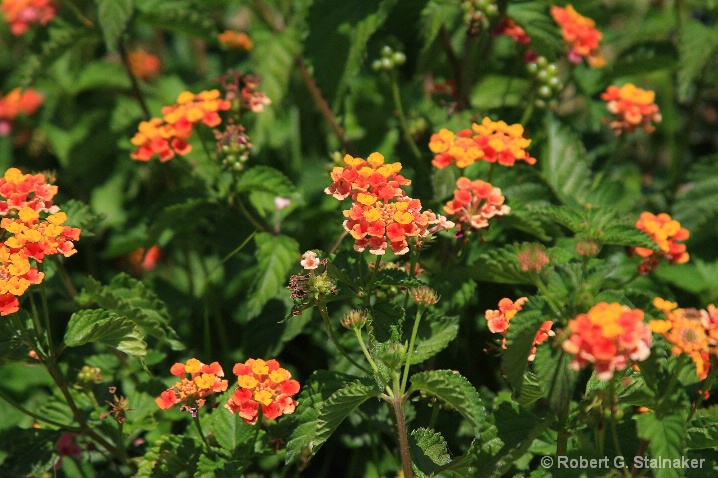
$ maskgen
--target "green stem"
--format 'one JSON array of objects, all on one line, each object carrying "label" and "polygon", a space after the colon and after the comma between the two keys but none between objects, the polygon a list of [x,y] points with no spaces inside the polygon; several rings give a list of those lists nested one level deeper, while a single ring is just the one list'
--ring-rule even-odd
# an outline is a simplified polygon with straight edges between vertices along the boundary
[{"label": "green stem", "polygon": [[717,374],[716,373],[716,364],[714,359],[711,364],[711,368],[706,379],[705,379],[702,392],[699,397],[696,401],[691,411],[687,420],[687,423],[690,422],[692,418],[698,409],[702,404],[704,400],[705,393],[711,390],[715,382]]},{"label": "green stem", "polygon": [[213,451],[209,444],[209,443],[202,429],[199,417],[199,413],[197,412],[193,419],[199,434],[207,450],[209,456],[213,458],[215,456]]},{"label": "green stem", "polygon": [[433,429],[438,419],[439,413],[441,408],[439,404],[435,403],[432,409],[432,413],[429,424],[428,428]]},{"label": "green stem", "polygon": [[411,134],[408,123],[404,114],[396,72],[392,72],[390,81],[391,83],[392,96],[395,107],[397,111],[398,117],[405,141],[406,141],[417,161],[419,168],[425,172],[426,166],[421,160],[421,152],[415,142]]},{"label": "green stem", "polygon": [[535,105],[534,102],[535,97],[535,93],[531,95],[529,104],[525,110],[519,122],[519,123],[525,127],[530,119],[533,113]]},{"label": "green stem", "polygon": [[684,365],[686,356],[685,354],[681,354],[678,359],[675,369],[670,379],[665,391],[663,395],[656,406],[656,410],[661,410],[666,401],[670,399],[670,396],[673,392],[677,383],[680,372]]},{"label": "green stem", "polygon": [[123,430],[123,422],[118,422],[117,435],[118,435],[116,445],[122,462],[127,462],[127,456],[124,437]]},{"label": "green stem", "polygon": [[[409,277],[414,279],[415,274],[418,256],[418,251],[415,243],[411,249]],[[405,292],[405,298],[403,308],[406,310],[408,306],[409,298],[409,292],[408,288]]]},{"label": "green stem", "polygon": [[325,303],[321,301],[317,304],[321,316],[330,339],[335,346],[346,359],[353,365],[365,373],[370,374],[371,372],[365,367],[361,365],[353,359],[339,342],[334,333],[328,314]]},{"label": "green stem", "polygon": [[84,15],[77,5],[73,2],[69,0],[62,0],[61,3],[67,5],[80,22],[84,24],[87,28],[95,28],[94,22]]},{"label": "green stem", "polygon": [[[383,256],[381,255],[377,255],[372,272],[370,277],[369,288],[369,292],[373,291],[374,287],[374,282]],[[368,293],[367,296],[369,295]]]},{"label": "green stem", "polygon": [[404,478],[414,478],[408,439],[405,416],[403,408],[403,397],[398,389],[399,383],[398,376],[395,375],[394,385],[395,389],[395,396],[392,405],[396,420],[397,432],[399,443],[402,468],[404,474]]},{"label": "green stem", "polygon": [[35,328],[35,335],[38,337],[43,334],[43,328],[40,321],[39,314],[34,297],[34,293],[30,293],[30,304],[31,306],[33,323]]},{"label": "green stem", "polygon": [[353,328],[354,331],[361,348],[364,354],[374,373],[377,377],[381,377],[380,376],[377,365],[371,356],[366,346],[361,333],[361,329],[357,328]]},{"label": "green stem", "polygon": [[[54,353],[53,346],[53,342],[52,337],[48,303],[44,279],[40,284],[40,289],[42,301],[44,322],[46,331],[46,336],[48,344],[48,356],[52,357]],[[38,267],[39,271],[43,272],[44,267],[41,263]]]},{"label": "green stem", "polygon": [[118,47],[120,55],[125,71],[131,82],[132,89],[139,104],[143,112],[145,120],[149,121],[152,117],[152,116],[143,95],[138,81],[131,68],[129,63],[127,50],[121,37],[118,42]]},{"label": "green stem", "polygon": [[[615,454],[617,456],[624,456],[621,450],[617,432],[616,421],[616,417],[615,415],[618,404],[616,398],[616,382],[618,378],[616,374],[609,382],[609,403],[611,415],[610,418],[610,423],[611,431]],[[623,473],[625,477],[630,473],[624,462],[624,466]]]},{"label": "green stem", "polygon": [[71,432],[79,433],[81,429],[71,425],[60,423],[28,410],[16,402],[6,393],[2,390],[0,390],[0,398],[1,398],[14,408],[37,421],[41,421],[46,423]]},{"label": "green stem", "polygon": [[236,204],[240,211],[250,222],[256,229],[268,232],[274,235],[277,235],[275,231],[271,228],[254,217],[249,211],[245,205],[241,197],[237,197],[237,201]]},{"label": "green stem", "polygon": [[421,316],[423,312],[424,307],[419,307],[416,314],[413,327],[412,332],[410,339],[408,353],[403,373],[400,389],[400,393],[403,397],[405,391],[408,380],[409,370],[411,365],[411,361],[413,353],[415,341],[418,331]]}]

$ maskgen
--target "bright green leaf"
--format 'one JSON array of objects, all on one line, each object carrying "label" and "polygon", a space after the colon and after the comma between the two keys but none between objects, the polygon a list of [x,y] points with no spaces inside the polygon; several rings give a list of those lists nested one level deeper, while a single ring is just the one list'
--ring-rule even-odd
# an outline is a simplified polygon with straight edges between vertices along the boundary
[{"label": "bright green leaf", "polygon": [[433,370],[414,374],[411,378],[411,390],[421,392],[438,398],[449,406],[457,411],[478,431],[485,418],[485,410],[477,391],[469,381],[457,372],[450,370]]},{"label": "bright green leaf", "polygon": [[143,335],[138,327],[132,320],[104,310],[83,310],[73,314],[68,324],[64,340],[65,344],[71,348],[93,342],[101,343],[112,346],[132,356],[141,357],[147,353]]}]

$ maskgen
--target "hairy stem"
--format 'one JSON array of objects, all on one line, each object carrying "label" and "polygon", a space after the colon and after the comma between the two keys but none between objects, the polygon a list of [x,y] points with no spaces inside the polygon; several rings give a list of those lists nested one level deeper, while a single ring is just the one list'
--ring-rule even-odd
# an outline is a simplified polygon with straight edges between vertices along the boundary
[{"label": "hairy stem", "polygon": [[207,450],[209,456],[213,458],[214,456],[214,452],[210,446],[208,441],[202,429],[199,417],[199,413],[197,413],[193,416],[193,420],[195,424],[200,437],[204,444]]},{"label": "hairy stem", "polygon": [[395,396],[392,404],[396,420],[397,433],[399,442],[401,462],[404,475],[404,478],[414,478],[408,439],[405,416],[403,406],[403,397],[398,388],[398,375],[395,379]]},{"label": "hairy stem", "polygon": [[126,72],[131,82],[132,90],[143,112],[145,119],[149,121],[152,116],[141,91],[139,83],[130,66],[126,48],[122,39],[120,39],[118,46],[121,59]]},{"label": "hairy stem", "polygon": [[424,308],[420,306],[416,314],[413,327],[412,332],[410,339],[408,353],[401,383],[400,390],[400,394],[403,395],[405,391],[408,380],[409,370],[411,365],[411,361],[413,353],[415,341],[418,331],[421,316]]}]

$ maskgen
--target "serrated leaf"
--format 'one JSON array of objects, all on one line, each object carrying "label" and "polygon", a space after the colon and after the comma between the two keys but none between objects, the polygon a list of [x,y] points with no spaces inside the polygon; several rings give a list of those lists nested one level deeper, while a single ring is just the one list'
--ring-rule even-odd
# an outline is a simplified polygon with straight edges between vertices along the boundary
[{"label": "serrated leaf", "polygon": [[142,333],[156,338],[162,343],[168,344],[173,350],[183,350],[184,346],[180,341],[178,335],[170,325],[170,317],[166,306],[149,287],[140,281],[124,273],[115,276],[108,285],[104,286],[91,277],[87,278],[84,291],[76,297],[76,301],[84,306],[97,305],[105,310],[130,319],[138,326]]},{"label": "serrated leaf", "polygon": [[94,236],[93,230],[98,227],[103,218],[103,214],[97,214],[92,211],[89,205],[85,204],[80,201],[73,199],[63,202],[62,209],[67,215],[66,225],[79,228],[81,229],[82,238]]},{"label": "serrated leaf", "polygon": [[497,75],[489,74],[474,86],[471,95],[471,104],[473,108],[478,108],[484,110],[498,108],[517,106],[524,102],[528,91],[531,85],[530,81],[526,79],[503,75]]},{"label": "serrated leaf", "polygon": [[378,396],[379,392],[374,382],[368,379],[363,378],[354,381],[344,386],[335,392],[325,401],[320,410],[317,422],[317,428],[312,449],[309,456],[313,456],[349,414],[363,403],[369,399]]},{"label": "serrated leaf", "polygon": [[247,170],[240,178],[237,184],[237,192],[246,193],[257,191],[264,191],[279,196],[285,196],[297,190],[290,180],[280,171],[271,167],[259,165]]},{"label": "serrated leaf", "polygon": [[150,446],[140,460],[137,472],[134,476],[138,478],[151,478],[173,476],[181,476],[194,475],[197,470],[197,464],[201,456],[205,453],[198,442],[188,435],[169,435],[158,440]]},{"label": "serrated leaf", "polygon": [[408,273],[401,269],[393,269],[385,268],[378,271],[375,277],[375,286],[392,286],[412,288],[422,285],[421,281],[415,278],[410,277]]},{"label": "serrated leaf", "polygon": [[261,311],[262,307],[271,299],[275,297],[284,287],[287,278],[299,256],[299,244],[292,238],[282,235],[273,235],[269,233],[263,232],[257,234],[254,239],[257,247],[255,255],[259,264],[257,274],[249,293],[248,312],[250,318],[257,316]]},{"label": "serrated leaf", "polygon": [[675,204],[673,217],[680,222],[682,226],[691,231],[698,230],[701,226],[714,220],[718,217],[718,177],[715,173],[718,163],[718,155],[714,155],[704,158],[690,169],[689,182],[679,193]]},{"label": "serrated leaf", "polygon": [[555,222],[567,228],[575,233],[583,232],[588,229],[589,224],[588,219],[584,211],[567,206],[555,206],[534,207],[530,207],[529,211],[534,214],[545,218]]},{"label": "serrated leaf", "polygon": [[242,472],[251,464],[246,460],[228,460],[221,458],[213,460],[205,454],[199,457],[197,464],[197,469],[193,477],[196,478],[233,478],[242,475]]},{"label": "serrated leaf", "polygon": [[14,477],[29,476],[40,476],[52,468],[58,461],[60,457],[59,453],[54,447],[62,432],[38,429],[16,429],[4,430],[0,435],[0,448],[7,456],[0,466],[0,476]]},{"label": "serrated leaf", "polygon": [[513,244],[504,247],[493,249],[486,253],[482,254],[476,262],[470,267],[469,272],[472,278],[479,281],[490,282],[494,282],[506,284],[534,284],[531,276],[521,269],[517,256],[520,251],[520,245]]},{"label": "serrated leaf", "polygon": [[678,44],[679,56],[678,83],[679,101],[686,101],[690,96],[692,82],[698,77],[703,69],[707,67],[711,60],[715,60],[715,55],[718,49],[718,27],[714,25],[707,25],[696,19],[687,19],[680,28],[680,36]]},{"label": "serrated leaf", "polygon": [[409,440],[412,463],[414,470],[420,478],[427,478],[435,473],[440,466],[447,465],[451,460],[446,441],[440,433],[428,428],[419,428],[412,431]]},{"label": "serrated leaf", "polygon": [[695,416],[690,422],[687,427],[686,444],[686,449],[714,449],[718,448],[718,417],[708,416]]},{"label": "serrated leaf", "polygon": [[422,10],[421,15],[423,25],[421,32],[424,42],[423,51],[428,50],[431,45],[439,34],[442,25],[451,25],[458,16],[459,13],[453,0],[429,0],[426,5]]},{"label": "serrated leaf", "polygon": [[302,386],[302,390],[297,399],[298,404],[295,413],[291,415],[292,422],[296,425],[287,443],[286,464],[292,463],[301,457],[307,458],[312,453],[315,437],[317,433],[319,413],[325,402],[331,395],[355,378],[351,376],[334,372],[320,370],[313,373]]},{"label": "serrated leaf", "polygon": [[608,245],[615,245],[631,247],[640,247],[657,250],[657,245],[646,233],[632,226],[618,225],[610,226],[603,230],[603,234],[600,238],[601,242]]},{"label": "serrated leaf", "polygon": [[[225,413],[213,413],[212,432],[219,445],[233,454],[236,452],[237,448],[253,443],[256,431],[255,427],[244,422],[238,414]],[[252,452],[247,450],[249,455]]]},{"label": "serrated leaf", "polygon": [[542,392],[548,399],[551,409],[557,416],[563,412],[571,398],[578,375],[575,371],[569,370],[568,365],[570,361],[570,357],[560,349],[554,347],[549,343],[538,347],[534,363],[534,367]]},{"label": "serrated leaf", "polygon": [[93,342],[103,343],[112,346],[129,355],[139,357],[146,355],[147,351],[143,335],[138,327],[132,320],[104,310],[83,310],[73,314],[69,321],[65,335],[64,341],[67,346],[74,347]]},{"label": "serrated leaf", "polygon": [[202,13],[196,6],[189,2],[174,0],[171,2],[148,2],[144,0],[136,5],[141,12],[139,19],[144,22],[148,23],[162,29],[175,31],[193,36],[199,36],[208,40],[215,41],[218,33],[217,27],[209,15]]},{"label": "serrated leaf", "polygon": [[457,372],[450,370],[435,370],[416,373],[411,378],[411,390],[425,393],[436,397],[461,414],[474,429],[478,430],[485,419],[485,410],[477,391],[469,381]]},{"label": "serrated leaf", "polygon": [[120,39],[126,28],[132,16],[134,4],[133,0],[96,0],[98,7],[98,20],[102,30],[105,43],[108,51],[117,51]]},{"label": "serrated leaf", "polygon": [[530,1],[518,1],[509,3],[507,10],[507,16],[521,26],[531,38],[532,42],[532,48],[539,53],[550,58],[558,56],[561,52],[563,47],[563,42],[559,34],[555,23],[549,14],[547,8],[542,2]]},{"label": "serrated leaf", "polygon": [[581,203],[585,199],[590,190],[590,181],[591,175],[589,158],[582,142],[568,127],[563,125],[551,115],[547,115],[544,126],[547,137],[542,153],[538,162],[543,176],[559,198],[566,204]]},{"label": "serrated leaf", "polygon": [[511,325],[508,329],[506,349],[502,356],[502,368],[507,380],[512,387],[516,397],[521,395],[525,372],[528,367],[528,360],[533,344],[536,333],[547,318],[543,309],[544,302],[536,298],[531,298],[511,320]]},{"label": "serrated leaf", "polygon": [[[649,442],[649,456],[658,459],[680,460],[684,454],[686,429],[685,418],[682,414],[678,413],[657,417],[653,411],[633,416],[638,425],[638,434],[640,438]],[[670,468],[658,468],[653,470],[655,478],[666,478],[675,476],[674,470]]]},{"label": "serrated leaf", "polygon": [[447,316],[436,314],[430,314],[426,317],[422,317],[416,339],[415,349],[412,355],[411,363],[416,364],[420,363],[435,355],[446,348],[457,336],[459,328],[459,316]]}]

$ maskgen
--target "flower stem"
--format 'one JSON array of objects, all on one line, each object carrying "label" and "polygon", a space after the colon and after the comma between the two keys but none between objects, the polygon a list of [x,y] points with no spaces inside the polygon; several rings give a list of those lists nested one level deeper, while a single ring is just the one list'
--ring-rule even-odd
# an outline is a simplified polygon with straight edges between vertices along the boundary
[{"label": "flower stem", "polygon": [[403,110],[397,76],[395,72],[392,72],[390,80],[391,84],[392,96],[404,138],[417,161],[419,169],[426,172],[426,165],[421,160],[421,153],[412,136]]},{"label": "flower stem", "polygon": [[408,380],[409,370],[411,365],[411,361],[413,353],[415,341],[418,331],[421,316],[423,312],[424,307],[419,307],[416,314],[413,327],[412,332],[410,339],[408,353],[401,383],[400,389],[400,393],[403,397],[405,391]]},{"label": "flower stem", "polygon": [[326,305],[323,301],[319,301],[317,305],[321,316],[330,339],[335,346],[346,359],[353,365],[365,373],[370,374],[371,372],[365,367],[361,365],[353,359],[338,341],[331,325]]},{"label": "flower stem", "polygon": [[[44,279],[40,284],[40,289],[42,302],[44,323],[46,331],[46,335],[48,346],[48,356],[52,357],[54,353],[52,337],[48,303]],[[38,268],[41,273],[43,272],[44,268],[42,264],[39,264]]]},{"label": "flower stem", "polygon": [[380,376],[379,373],[378,368],[375,362],[371,356],[365,344],[361,333],[361,329],[357,328],[353,328],[356,335],[361,348],[363,352],[375,375],[378,377]]},{"label": "flower stem", "polygon": [[214,458],[214,453],[210,446],[208,441],[203,431],[201,426],[199,416],[199,412],[192,418],[195,424],[199,434],[205,446],[210,457]]},{"label": "flower stem", "polygon": [[395,396],[392,404],[396,420],[397,432],[399,442],[402,467],[404,478],[414,478],[408,440],[405,416],[403,408],[403,396],[398,389],[399,385],[399,381],[398,376],[395,375]]},{"label": "flower stem", "polygon": [[[616,385],[617,377],[615,374],[609,384],[609,404],[611,413],[610,420],[610,425],[614,448],[616,456],[624,456],[621,450],[617,432],[615,411],[616,412],[617,407],[616,394]],[[627,476],[629,472],[624,462],[623,472],[624,476]]]}]

